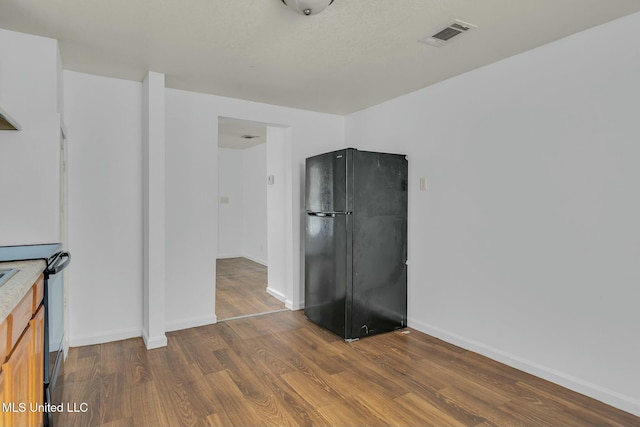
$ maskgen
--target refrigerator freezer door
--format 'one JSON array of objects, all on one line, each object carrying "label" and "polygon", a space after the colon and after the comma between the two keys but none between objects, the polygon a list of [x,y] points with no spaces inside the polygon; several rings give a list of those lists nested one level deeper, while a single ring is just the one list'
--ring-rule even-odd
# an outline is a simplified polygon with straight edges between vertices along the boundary
[{"label": "refrigerator freezer door", "polygon": [[346,298],[349,277],[347,273],[347,260],[351,258],[347,256],[347,248],[348,242],[346,228],[350,216],[344,215],[319,216],[312,214],[306,214],[305,266],[305,315],[313,322],[345,338]]},{"label": "refrigerator freezer door", "polygon": [[315,156],[306,160],[305,181],[306,193],[305,200],[305,208],[307,212],[345,212],[349,210],[347,204],[347,149]]},{"label": "refrigerator freezer door", "polygon": [[407,163],[406,156],[357,151],[354,157],[354,202],[353,225],[353,282],[351,330],[347,330],[347,337],[352,339],[400,328],[406,326],[407,302]]}]

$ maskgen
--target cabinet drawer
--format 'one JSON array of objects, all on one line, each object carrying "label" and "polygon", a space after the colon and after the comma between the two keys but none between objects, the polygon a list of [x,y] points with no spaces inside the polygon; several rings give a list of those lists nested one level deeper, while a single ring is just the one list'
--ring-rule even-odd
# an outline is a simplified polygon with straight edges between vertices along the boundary
[{"label": "cabinet drawer", "polygon": [[0,364],[4,363],[5,360],[9,351],[9,346],[8,323],[8,319],[5,319],[0,325]]},{"label": "cabinet drawer", "polygon": [[33,299],[32,314],[35,314],[43,300],[44,290],[44,276],[45,275],[41,274],[33,286]]},{"label": "cabinet drawer", "polygon": [[33,286],[15,307],[10,315],[11,333],[10,331],[11,340],[9,348],[13,348],[30,321],[33,313]]}]

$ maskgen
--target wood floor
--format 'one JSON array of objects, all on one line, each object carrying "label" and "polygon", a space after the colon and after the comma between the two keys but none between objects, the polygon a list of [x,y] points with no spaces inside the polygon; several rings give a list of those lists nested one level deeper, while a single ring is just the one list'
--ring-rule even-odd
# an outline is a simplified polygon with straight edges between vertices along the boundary
[{"label": "wood floor", "polygon": [[287,311],[169,333],[167,348],[146,351],[140,338],[117,342],[71,349],[65,368],[64,383],[64,400],[74,404],[87,403],[88,412],[62,413],[59,426],[410,426],[640,426],[639,418],[535,377],[410,329],[370,337],[348,344],[332,334],[310,323],[301,312]]},{"label": "wood floor", "polygon": [[267,267],[245,258],[217,259],[216,278],[216,316],[220,320],[260,313],[265,313],[286,308],[283,303],[266,292],[267,282]]}]

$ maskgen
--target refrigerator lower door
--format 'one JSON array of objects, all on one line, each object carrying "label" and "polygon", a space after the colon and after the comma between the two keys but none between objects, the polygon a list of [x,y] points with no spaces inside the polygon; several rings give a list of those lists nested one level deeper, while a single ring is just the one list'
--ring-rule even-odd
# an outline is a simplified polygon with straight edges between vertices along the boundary
[{"label": "refrigerator lower door", "polygon": [[353,251],[354,269],[351,314],[351,329],[346,331],[348,338],[354,339],[402,328],[406,326],[407,306],[407,276],[405,236],[406,232],[406,221],[403,217],[381,216],[372,218],[361,218],[354,227],[354,247]]},{"label": "refrigerator lower door", "polygon": [[406,156],[358,151],[355,156],[354,179],[353,248],[353,273],[351,327],[346,334],[352,339],[389,331],[406,326],[407,306],[407,186],[408,172]]},{"label": "refrigerator lower door", "polygon": [[351,262],[347,249],[347,227],[348,215],[327,215],[310,212],[306,216],[305,257],[305,315],[313,322],[345,338],[346,300],[350,277],[347,273],[347,264]]}]

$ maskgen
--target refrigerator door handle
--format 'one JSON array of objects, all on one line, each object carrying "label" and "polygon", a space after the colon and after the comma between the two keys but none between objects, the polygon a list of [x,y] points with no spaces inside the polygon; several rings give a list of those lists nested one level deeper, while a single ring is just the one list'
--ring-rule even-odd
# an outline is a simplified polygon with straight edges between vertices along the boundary
[{"label": "refrigerator door handle", "polygon": [[311,216],[322,217],[329,217],[334,218],[339,215],[350,215],[353,213],[351,212],[321,212],[307,211],[307,215]]},{"label": "refrigerator door handle", "polygon": [[51,262],[47,267],[45,273],[49,275],[53,275],[57,274],[61,271],[67,267],[71,260],[71,256],[70,253],[65,251],[66,252],[60,252],[54,256]]},{"label": "refrigerator door handle", "polygon": [[336,216],[336,214],[335,213],[317,212],[308,212],[307,214],[311,216],[322,217],[330,217],[335,218]]}]

